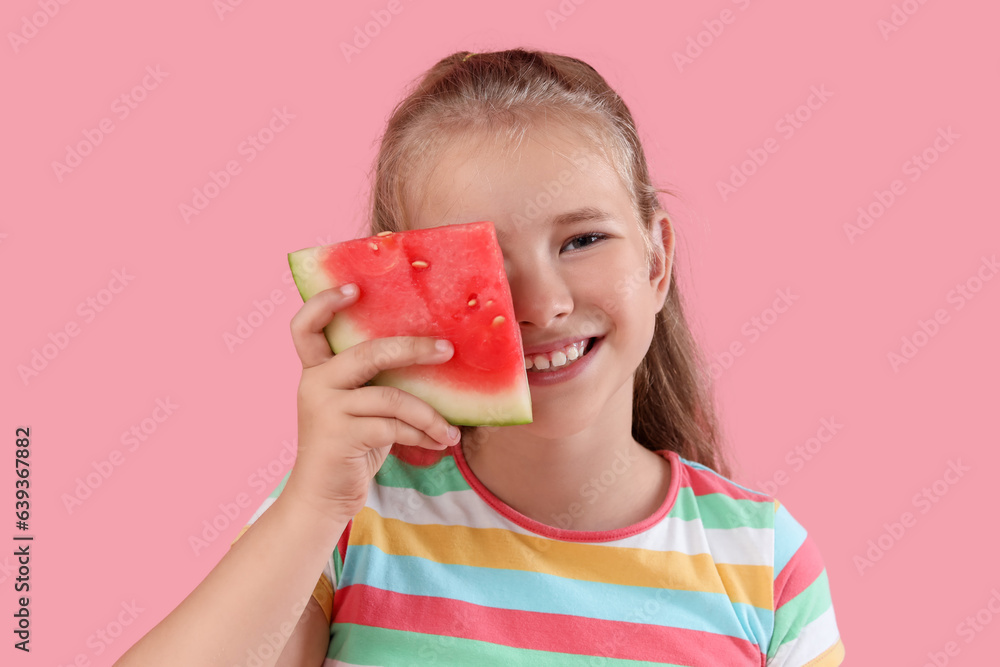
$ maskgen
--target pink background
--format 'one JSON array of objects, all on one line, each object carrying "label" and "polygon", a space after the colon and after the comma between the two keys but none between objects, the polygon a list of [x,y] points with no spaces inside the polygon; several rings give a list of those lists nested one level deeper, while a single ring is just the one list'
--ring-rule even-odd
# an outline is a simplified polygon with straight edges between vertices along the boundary
[{"label": "pink background", "polygon": [[[407,83],[448,52],[526,46],[570,54],[590,62],[622,94],[637,119],[656,181],[680,189],[684,201],[664,200],[675,215],[682,286],[697,333],[710,355],[742,342],[742,355],[719,361],[718,397],[729,441],[741,465],[736,481],[775,493],[810,532],[824,555],[849,665],[924,664],[954,641],[952,664],[987,665],[1000,650],[1000,626],[986,606],[1000,585],[994,533],[999,281],[987,263],[1000,249],[995,199],[999,131],[997,5],[971,2],[712,2],[706,3],[564,2],[565,20],[550,24],[559,2],[410,2],[348,62],[341,50],[388,2],[274,3],[246,0],[220,16],[211,0],[153,3],[108,0],[68,3],[49,19],[38,0],[10,0],[2,9],[3,214],[0,218],[0,277],[4,286],[2,434],[9,454],[0,499],[0,542],[13,545],[14,427],[32,428],[32,653],[12,649],[13,556],[0,556],[0,663],[62,666],[82,657],[107,666],[189,594],[217,562],[252,511],[289,466],[281,450],[295,440],[295,393],[300,370],[287,327],[301,300],[287,277],[286,252],[352,237],[363,224],[368,171],[385,119]],[[240,172],[188,222],[179,209],[232,160]],[[716,185],[765,144],[778,149],[724,201]],[[114,127],[61,181],[52,166],[103,122]],[[189,541],[239,497],[250,499],[218,537],[196,555]],[[901,195],[852,242],[845,229],[896,180]],[[947,321],[895,370],[888,360],[940,309]],[[270,123],[276,107],[294,116],[252,160],[239,146]],[[95,638],[132,602],[142,611],[110,646]],[[224,338],[258,306],[271,314],[232,350]],[[85,500],[67,509],[80,479],[109,464],[113,471]],[[794,453],[818,433],[824,418],[844,425],[805,460]],[[46,368],[24,380],[18,371],[49,343]],[[701,32],[701,53],[680,68],[674,60]],[[797,297],[785,313],[768,312],[781,289]],[[804,120],[790,137],[778,120],[797,111]],[[120,437],[145,422],[144,440],[129,448]],[[152,420],[158,399],[176,406],[162,424]],[[857,561],[880,542],[889,549],[865,568]],[[134,110],[115,101],[138,86]],[[932,164],[914,173],[911,160],[925,152]],[[961,477],[945,476],[951,461],[968,468]],[[813,87],[830,95],[806,108]],[[896,7],[899,28],[882,35]],[[980,612],[978,631],[960,625]],[[914,520],[890,532],[906,511]]]}]

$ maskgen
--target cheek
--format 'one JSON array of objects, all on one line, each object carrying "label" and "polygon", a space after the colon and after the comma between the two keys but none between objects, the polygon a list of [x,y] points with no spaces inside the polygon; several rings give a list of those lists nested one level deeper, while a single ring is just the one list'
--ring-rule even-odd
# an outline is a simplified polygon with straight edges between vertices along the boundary
[{"label": "cheek", "polygon": [[633,303],[644,294],[644,290],[648,289],[648,271],[641,261],[635,262],[622,262],[609,267],[602,273],[604,285],[603,289],[613,295],[613,298],[625,305],[627,303]]},{"label": "cheek", "polygon": [[611,328],[622,329],[630,329],[634,326],[624,321],[633,318],[640,301],[644,296],[635,269],[623,262],[611,263],[604,262],[595,266],[589,266],[575,275],[573,281],[576,287],[575,291],[577,298],[583,300],[577,304],[586,309],[586,317],[593,319],[592,325],[595,332]]}]

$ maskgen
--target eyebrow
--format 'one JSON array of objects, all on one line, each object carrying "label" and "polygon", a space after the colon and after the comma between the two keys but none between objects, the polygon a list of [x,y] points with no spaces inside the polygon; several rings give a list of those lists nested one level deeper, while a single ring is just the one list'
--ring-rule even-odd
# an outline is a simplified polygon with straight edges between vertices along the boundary
[{"label": "eyebrow", "polygon": [[582,208],[555,216],[552,220],[553,226],[561,226],[573,224],[581,222],[596,222],[611,219],[611,214],[601,209],[591,206],[587,206]]},{"label": "eyebrow", "polygon": [[[613,216],[608,212],[602,209],[591,206],[586,206],[581,208],[556,215],[550,218],[551,225],[555,227],[560,227],[583,223],[587,223],[613,220]],[[504,235],[498,227],[497,230],[498,239],[504,238]]]}]

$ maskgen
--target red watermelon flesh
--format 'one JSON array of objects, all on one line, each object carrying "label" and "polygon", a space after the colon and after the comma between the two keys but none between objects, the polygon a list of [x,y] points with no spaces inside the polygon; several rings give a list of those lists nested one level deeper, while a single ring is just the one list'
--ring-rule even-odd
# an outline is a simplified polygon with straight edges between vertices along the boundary
[{"label": "red watermelon flesh", "polygon": [[375,376],[370,384],[396,386],[428,402],[453,425],[502,425],[531,423],[531,404],[520,334],[503,265],[503,258],[492,222],[476,222],[397,232],[298,251],[288,254],[293,277],[304,301],[325,289],[348,283],[358,284],[361,293],[354,305],[337,313],[324,332],[335,354],[365,340],[397,336],[428,336],[450,340],[456,349],[452,358],[443,364],[412,366],[384,371]]}]

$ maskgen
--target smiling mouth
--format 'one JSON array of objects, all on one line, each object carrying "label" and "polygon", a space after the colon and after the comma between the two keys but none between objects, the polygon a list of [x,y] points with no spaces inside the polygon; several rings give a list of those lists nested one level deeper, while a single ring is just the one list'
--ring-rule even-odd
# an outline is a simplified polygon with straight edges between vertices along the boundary
[{"label": "smiling mouth", "polygon": [[599,337],[592,337],[583,344],[577,343],[560,350],[546,354],[530,355],[525,358],[525,367],[528,372],[539,373],[558,371],[571,365],[588,354],[592,349]]}]

